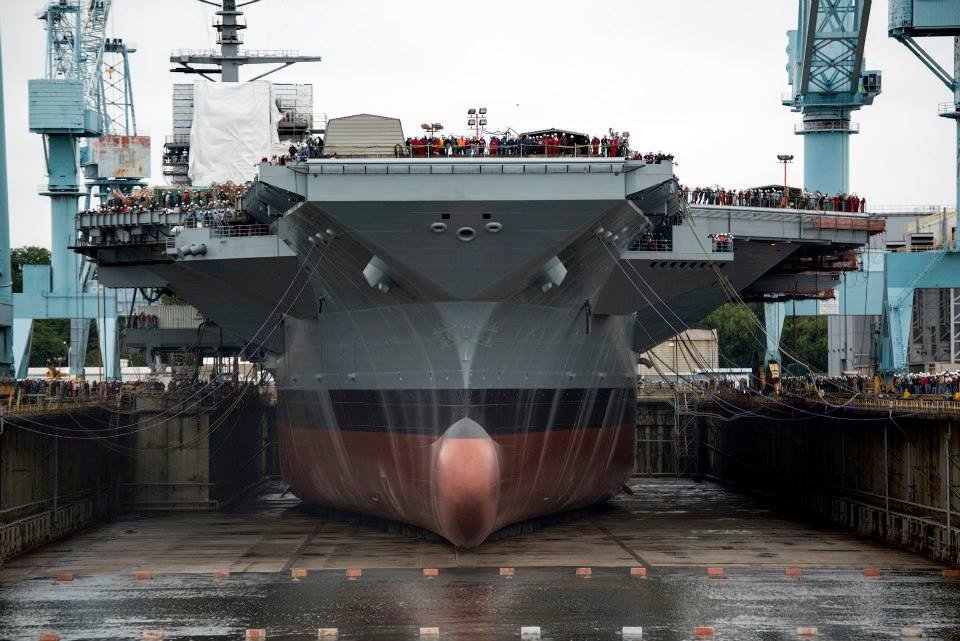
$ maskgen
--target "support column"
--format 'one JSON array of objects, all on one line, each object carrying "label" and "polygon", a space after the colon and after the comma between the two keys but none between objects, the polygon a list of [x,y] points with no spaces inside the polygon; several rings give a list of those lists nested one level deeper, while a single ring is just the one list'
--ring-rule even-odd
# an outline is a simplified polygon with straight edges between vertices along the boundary
[{"label": "support column", "polygon": [[8,376],[12,374],[13,360],[12,332],[10,326],[12,322],[12,271],[10,257],[8,190],[6,164],[5,123],[4,118],[2,56],[0,56],[0,376]]},{"label": "support column", "polygon": [[[956,142],[956,165],[955,169],[956,183],[956,216],[955,221],[956,229],[955,238],[952,246],[956,251],[960,251],[960,118],[955,118],[956,122],[957,137]],[[960,37],[955,37],[954,46],[954,105],[955,113],[960,113]],[[944,242],[945,247],[950,245],[945,237]]]},{"label": "support column", "polygon": [[780,345],[786,314],[786,303],[764,303],[764,320],[766,331],[766,350],[763,364],[768,365],[772,362],[781,362]]},{"label": "support column", "polygon": [[841,131],[809,132],[804,135],[804,188],[812,192],[819,191],[824,194],[849,193],[849,149],[850,131]]},{"label": "support column", "polygon": [[29,360],[32,343],[32,338],[33,320],[29,318],[15,318],[13,322],[13,347],[14,369],[17,378],[20,379],[26,378],[28,374]]},{"label": "support column", "polygon": [[119,359],[118,340],[118,320],[115,316],[98,319],[98,338],[104,372],[104,378],[107,380],[121,380],[121,371]]},{"label": "support column", "polygon": [[91,319],[70,319],[70,339],[68,363],[70,376],[82,377],[84,374],[84,368],[90,328]]}]

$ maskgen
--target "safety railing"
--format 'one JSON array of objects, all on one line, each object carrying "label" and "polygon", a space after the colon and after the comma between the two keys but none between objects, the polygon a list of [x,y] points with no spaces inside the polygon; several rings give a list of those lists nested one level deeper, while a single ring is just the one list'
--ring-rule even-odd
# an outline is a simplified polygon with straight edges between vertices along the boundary
[{"label": "safety railing", "polygon": [[637,238],[629,245],[628,250],[632,252],[671,252],[673,249],[673,242],[669,239],[661,239]]},{"label": "safety railing", "polygon": [[224,225],[211,227],[211,237],[218,238],[231,238],[261,236],[266,236],[271,234],[270,226],[263,224],[249,224],[247,225]]},{"label": "safety railing", "polygon": [[824,397],[830,404],[867,409],[903,411],[915,411],[923,413],[948,414],[960,414],[960,401],[947,399],[942,397],[936,398],[927,397],[923,398],[907,398],[860,396],[851,399],[847,396],[828,395]]},{"label": "safety railing", "polygon": [[818,133],[834,133],[838,132],[853,133],[859,133],[860,129],[859,123],[830,121],[824,122],[813,121],[809,122],[805,122],[795,125],[794,129],[796,134]]},{"label": "safety railing", "polygon": [[734,249],[734,238],[712,238],[712,251],[715,253],[733,253]]},{"label": "safety railing", "polygon": [[894,205],[872,206],[868,206],[868,212],[872,214],[898,214],[906,216],[941,214],[954,215],[956,210],[954,206],[936,205]]},{"label": "safety railing", "polygon": [[[435,158],[516,157],[520,158],[541,157],[606,158],[615,159],[642,160],[652,164],[672,161],[673,157],[662,154],[639,154],[626,147],[587,143],[579,144],[568,144],[536,142],[511,142],[503,144],[484,143],[466,142],[463,146],[458,143],[438,145],[425,144],[399,145],[393,149],[394,157]],[[382,153],[382,147],[375,150]]]},{"label": "safety railing", "polygon": [[189,145],[191,136],[188,134],[175,134],[166,136],[165,140],[165,144],[173,146],[176,145]]},{"label": "safety railing", "polygon": [[[575,144],[557,144],[532,141],[518,141],[492,145],[488,142],[467,141],[463,146],[451,139],[443,144],[429,143],[397,144],[391,147],[383,145],[367,146],[348,144],[334,144],[322,149],[322,159],[403,158],[426,159],[462,159],[475,160],[479,158],[565,158],[626,160],[656,164],[674,161],[673,155],[658,153],[638,153],[622,145],[614,146],[589,143]],[[287,162],[297,161],[286,157]]]},{"label": "safety railing", "polygon": [[[272,50],[240,49],[236,57],[247,58],[260,58],[264,57],[275,58],[287,58],[298,57],[302,54],[296,50]],[[171,58],[198,57],[223,58],[222,53],[219,49],[206,49],[190,50],[180,49],[171,52]]]},{"label": "safety railing", "polygon": [[122,396],[118,393],[105,393],[101,397],[97,391],[87,391],[74,395],[52,395],[48,392],[32,393],[20,393],[12,394],[3,405],[3,409],[6,414],[14,416],[33,416],[67,411],[74,412],[85,410],[104,409],[119,409],[122,404]]},{"label": "safety railing", "polygon": [[[882,225],[886,222],[879,218],[875,218],[868,214],[803,210],[774,208],[699,205],[693,205],[690,210],[696,218],[712,218],[727,219],[732,209],[738,211],[738,217],[749,217],[753,219],[796,223],[797,221],[817,227],[838,225],[845,228],[868,224],[875,226]],[[851,221],[846,223],[836,221]]]}]

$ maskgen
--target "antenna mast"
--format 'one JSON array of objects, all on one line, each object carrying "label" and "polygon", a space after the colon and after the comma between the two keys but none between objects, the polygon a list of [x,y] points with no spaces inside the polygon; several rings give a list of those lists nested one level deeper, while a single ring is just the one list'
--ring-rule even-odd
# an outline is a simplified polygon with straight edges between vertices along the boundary
[{"label": "antenna mast", "polygon": [[323,59],[318,56],[301,56],[297,51],[257,51],[240,49],[243,42],[241,31],[247,28],[242,8],[261,0],[249,0],[238,4],[237,0],[221,0],[217,2],[210,0],[198,0],[196,1],[216,7],[218,17],[214,25],[218,33],[219,51],[186,51],[174,52],[170,58],[170,62],[179,65],[170,71],[181,73],[196,74],[213,81],[210,75],[220,74],[222,83],[238,83],[240,68],[246,65],[275,64],[279,66],[249,80],[258,80],[289,66],[301,62],[319,62]]}]

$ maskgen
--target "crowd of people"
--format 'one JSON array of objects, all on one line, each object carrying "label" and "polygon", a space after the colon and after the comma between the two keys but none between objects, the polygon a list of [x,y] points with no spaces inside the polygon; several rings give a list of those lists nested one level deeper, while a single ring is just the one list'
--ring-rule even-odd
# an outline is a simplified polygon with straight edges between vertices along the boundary
[{"label": "crowd of people", "polygon": [[128,327],[136,329],[157,329],[159,326],[159,320],[157,316],[143,313],[137,313],[129,317],[129,322]]},{"label": "crowd of people", "polygon": [[826,195],[819,192],[813,193],[791,189],[785,202],[783,187],[773,187],[739,190],[734,190],[717,187],[702,188],[698,187],[693,189],[683,187],[683,194],[687,203],[693,205],[707,205],[766,208],[784,208],[804,210],[861,213],[866,212],[866,198],[853,194],[842,194]]},{"label": "crowd of people", "polygon": [[835,377],[812,375],[797,377],[786,377],[781,380],[781,388],[784,392],[802,396],[839,394],[844,395],[857,394],[905,397],[916,396],[937,396],[949,398],[960,398],[960,371],[947,371],[936,373],[923,372],[896,375],[884,382],[861,374],[851,374]]},{"label": "crowd of people", "polygon": [[[53,364],[48,364],[48,377],[43,379],[26,379],[15,381],[11,390],[14,403],[33,405],[54,401],[74,400],[78,401],[114,398],[121,392],[122,384],[118,381],[82,381],[59,377],[59,372]],[[54,372],[58,376],[50,376]]]},{"label": "crowd of people", "polygon": [[[398,145],[395,150],[395,156],[426,157],[505,156],[547,156],[608,157],[615,158],[641,156],[631,152],[628,135],[611,132],[601,138],[570,134],[563,132],[550,132],[541,134],[528,134],[492,136],[450,136],[434,135],[408,138],[403,147]],[[664,154],[649,154],[651,160],[664,160],[673,158]]]},{"label": "crowd of people", "polygon": [[[164,393],[181,395],[195,392],[208,386],[209,382],[171,380],[168,384],[155,380],[126,381],[89,381],[73,379],[65,376],[51,361],[45,378],[30,378],[19,380],[8,379],[4,381],[5,394],[9,395],[8,406],[40,405],[52,403],[73,402],[77,403],[115,400],[123,394],[127,398],[131,398],[139,394],[160,394]],[[231,389],[236,386],[224,386]]]},{"label": "crowd of people", "polygon": [[[249,223],[252,219],[241,211],[239,201],[248,186],[227,182],[220,184],[214,184],[210,188],[194,189],[189,187],[181,188],[136,188],[128,195],[115,190],[95,211],[123,214],[148,212],[185,214],[183,223],[189,227],[201,226],[206,227],[243,224]],[[79,216],[87,212],[80,212]]]},{"label": "crowd of people", "polygon": [[937,373],[914,373],[895,376],[893,382],[895,390],[899,395],[936,395],[954,398],[960,394],[960,371],[949,371]]},{"label": "crowd of people", "polygon": [[718,233],[716,234],[711,234],[709,237],[712,243],[713,252],[718,253],[732,253],[734,250],[734,244],[735,236],[730,233]]},{"label": "crowd of people", "polygon": [[321,137],[317,136],[299,142],[291,143],[285,154],[276,154],[271,157],[261,157],[260,164],[276,166],[283,166],[300,162],[305,162],[310,159],[324,158],[324,142]]}]

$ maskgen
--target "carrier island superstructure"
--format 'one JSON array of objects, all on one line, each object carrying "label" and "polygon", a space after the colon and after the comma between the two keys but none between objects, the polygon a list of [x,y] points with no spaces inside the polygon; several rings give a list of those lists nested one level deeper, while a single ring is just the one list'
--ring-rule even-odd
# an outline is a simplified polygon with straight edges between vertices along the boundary
[{"label": "carrier island superstructure", "polygon": [[[258,224],[246,230],[185,226],[185,215],[176,212],[84,213],[77,218],[78,250],[97,261],[101,283],[116,287],[152,287],[173,291],[247,346],[246,358],[262,361],[275,376],[278,393],[281,465],[286,481],[304,501],[405,522],[436,532],[460,547],[477,546],[498,529],[540,515],[585,506],[617,494],[634,468],[637,355],[697,322],[730,297],[757,300],[828,295],[840,272],[857,267],[850,254],[883,226],[866,215],[719,207],[686,207],[671,164],[612,158],[485,158],[379,158],[319,159],[282,166],[263,165],[242,206]],[[639,240],[653,229],[665,240],[652,246]],[[733,241],[716,244],[718,233]]]}]

